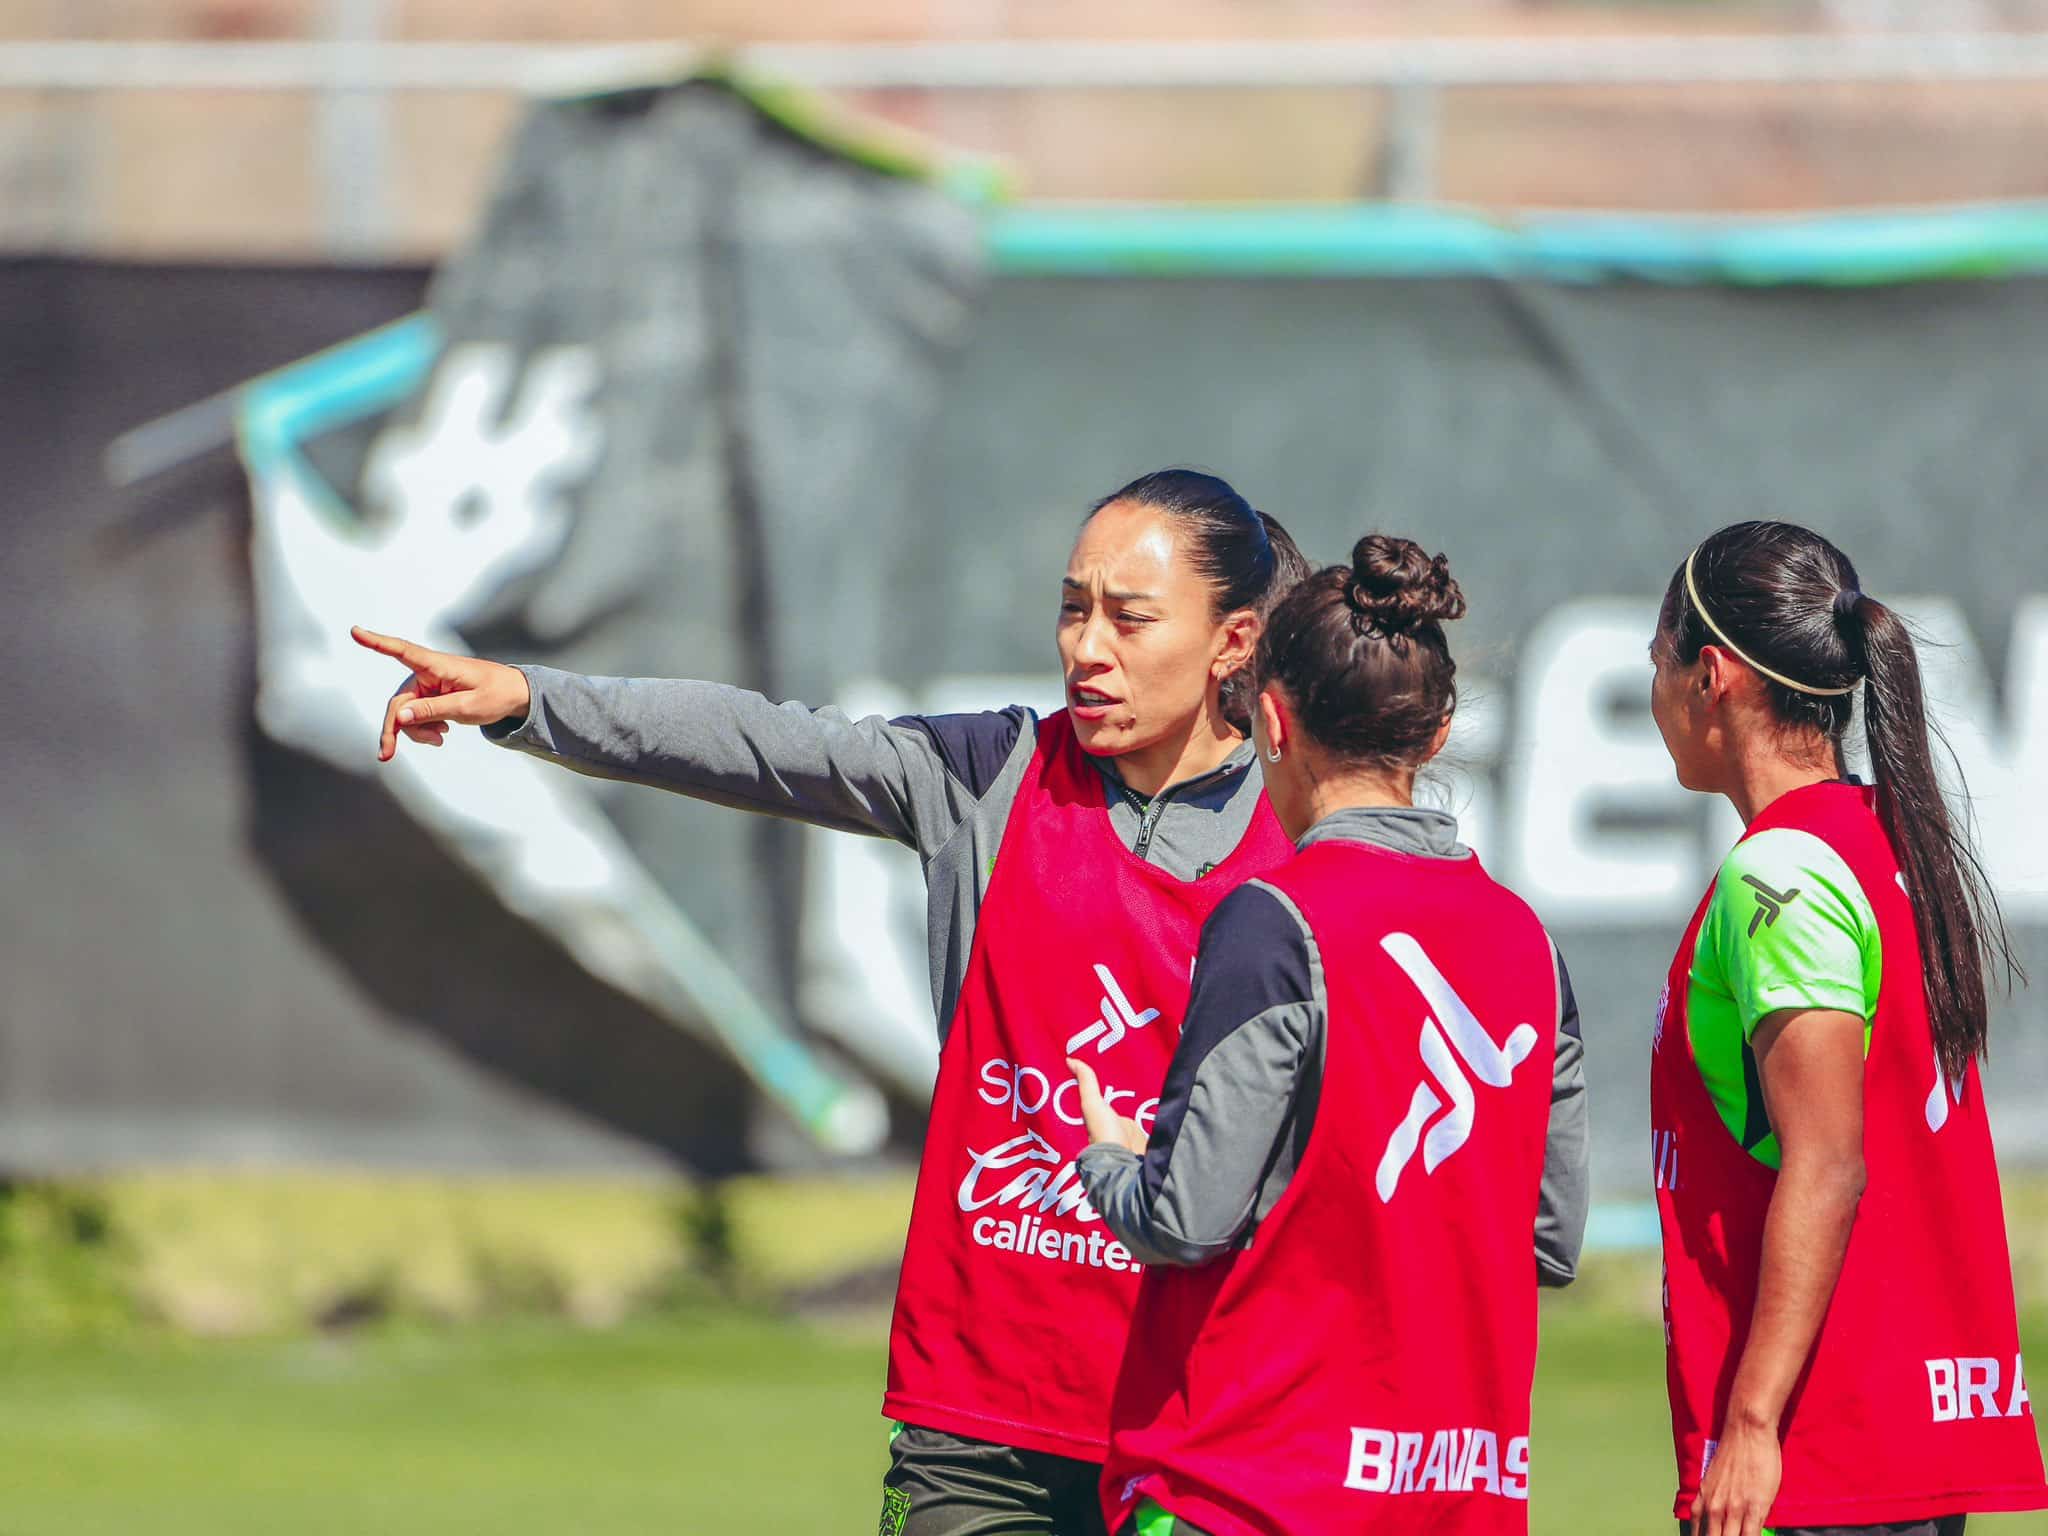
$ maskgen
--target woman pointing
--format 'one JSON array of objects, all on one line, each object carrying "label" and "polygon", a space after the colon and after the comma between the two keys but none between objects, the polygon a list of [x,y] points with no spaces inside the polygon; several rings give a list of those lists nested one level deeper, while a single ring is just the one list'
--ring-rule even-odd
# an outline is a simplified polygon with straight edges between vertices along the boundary
[{"label": "woman pointing", "polygon": [[1096,1488],[1137,1267],[1085,1203],[1072,1162],[1087,1140],[1063,1059],[1085,1053],[1120,1107],[1149,1117],[1178,1029],[1200,925],[1224,894],[1288,855],[1248,745],[1242,672],[1273,602],[1303,567],[1290,538],[1219,478],[1173,469],[1132,481],[1091,508],[1058,584],[1048,583],[1068,708],[1040,721],[1022,707],[978,715],[855,721],[709,682],[590,678],[434,653],[362,631],[356,637],[412,671],[388,709],[380,756],[464,723],[581,772],[647,783],[724,805],[892,839],[917,849],[927,871],[932,985],[943,1045],[895,1312],[885,1411],[899,1421],[884,1489],[883,1528],[896,1536],[1100,1532]]}]

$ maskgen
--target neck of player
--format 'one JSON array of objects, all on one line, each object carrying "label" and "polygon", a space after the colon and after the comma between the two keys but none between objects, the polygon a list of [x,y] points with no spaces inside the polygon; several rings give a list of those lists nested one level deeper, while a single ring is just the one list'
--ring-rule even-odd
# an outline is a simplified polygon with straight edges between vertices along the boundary
[{"label": "neck of player", "polygon": [[1216,711],[1205,709],[1188,727],[1146,747],[1121,755],[1115,759],[1119,776],[1128,788],[1148,798],[1171,786],[1205,775],[1223,764],[1245,738]]},{"label": "neck of player", "polygon": [[1762,738],[1752,737],[1736,742],[1721,792],[1729,799],[1747,826],[1784,795],[1816,783],[1836,781],[1842,777],[1841,759],[1834,744],[1818,734],[1785,735],[1775,730]]},{"label": "neck of player", "polygon": [[1309,795],[1310,827],[1340,811],[1350,809],[1413,808],[1414,770],[1348,770],[1319,778],[1312,784]]}]

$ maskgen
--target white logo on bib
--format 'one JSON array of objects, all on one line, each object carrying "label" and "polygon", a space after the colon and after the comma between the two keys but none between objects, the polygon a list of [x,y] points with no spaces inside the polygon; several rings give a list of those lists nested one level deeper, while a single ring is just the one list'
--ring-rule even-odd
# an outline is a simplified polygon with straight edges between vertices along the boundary
[{"label": "white logo on bib", "polygon": [[[1423,1022],[1419,1045],[1422,1060],[1442,1092],[1442,1098],[1427,1082],[1417,1085],[1406,1116],[1391,1134],[1376,1174],[1376,1189],[1383,1204],[1390,1201],[1401,1175],[1421,1144],[1425,1174],[1431,1173],[1462,1146],[1470,1135],[1476,1112],[1475,1094],[1450,1046],[1477,1080],[1495,1088],[1509,1086],[1514,1070],[1531,1054],[1539,1033],[1525,1022],[1509,1032],[1505,1047],[1499,1047],[1412,936],[1394,932],[1381,939],[1381,947],[1408,975],[1432,1010]],[[1448,1101],[1448,1111],[1432,1126],[1429,1121]]]},{"label": "white logo on bib", "polygon": [[1104,995],[1100,1002],[1101,1018],[1076,1033],[1067,1041],[1065,1049],[1068,1054],[1073,1054],[1092,1041],[1096,1041],[1097,1054],[1105,1053],[1121,1041],[1129,1029],[1142,1029],[1161,1014],[1156,1008],[1138,1012],[1129,1001],[1115,978],[1106,965],[1096,964],[1094,970],[1104,989]]}]

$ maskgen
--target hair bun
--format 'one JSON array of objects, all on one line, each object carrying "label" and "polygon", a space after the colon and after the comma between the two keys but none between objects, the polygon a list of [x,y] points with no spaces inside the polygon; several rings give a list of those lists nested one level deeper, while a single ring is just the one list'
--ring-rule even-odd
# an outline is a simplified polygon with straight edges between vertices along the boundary
[{"label": "hair bun", "polygon": [[1466,613],[1466,602],[1443,554],[1430,556],[1412,539],[1370,533],[1359,540],[1353,550],[1351,580],[1346,596],[1351,607],[1384,632],[1405,632],[1427,623],[1440,623],[1458,619]]}]

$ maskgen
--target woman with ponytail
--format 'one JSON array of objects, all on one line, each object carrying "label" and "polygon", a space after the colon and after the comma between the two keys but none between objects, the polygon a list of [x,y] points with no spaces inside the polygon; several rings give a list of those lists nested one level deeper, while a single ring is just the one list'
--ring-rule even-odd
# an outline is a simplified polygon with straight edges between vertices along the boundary
[{"label": "woman with ponytail", "polygon": [[[1728,797],[1746,825],[1681,941],[1659,1009],[1652,1062],[1652,1160],[1663,1227],[1668,1369],[1678,1467],[1677,1517],[1700,1536],[1848,1529],[1955,1536],[1968,1512],[2048,1508],[2042,1462],[2023,1373],[1999,1187],[1976,1065],[1986,1051],[1989,980],[2014,969],[1993,895],[1937,780],[1915,643],[1897,613],[1864,592],[1849,558],[1820,535],[1793,524],[1751,521],[1713,533],[1673,573],[1653,639],[1653,714],[1685,788]],[[1845,776],[1844,743],[1860,695],[1874,786]]]},{"label": "woman with ponytail", "polygon": [[1087,1060],[1072,1062],[1093,1143],[1079,1162],[1083,1185],[1111,1231],[1148,1266],[1117,1388],[1104,1495],[1108,1525],[1139,1536],[1306,1536],[1310,1533],[1519,1533],[1528,1530],[1530,1392],[1536,1355],[1537,1285],[1572,1279],[1585,1217],[1586,1143],[1579,1023],[1563,966],[1539,921],[1460,841],[1454,816],[1413,805],[1416,772],[1443,747],[1455,704],[1455,669],[1442,628],[1466,609],[1445,560],[1402,538],[1361,539],[1351,563],[1312,575],[1275,609],[1257,650],[1255,729],[1274,811],[1300,850],[1290,862],[1228,896],[1205,927],[1184,1027],[1150,1131],[1106,1103]]},{"label": "woman with ponytail", "polygon": [[1150,1113],[1172,1048],[1201,922],[1237,883],[1284,860],[1289,845],[1263,795],[1241,680],[1268,611],[1306,567],[1288,534],[1218,476],[1172,468],[1141,476],[1088,508],[1061,579],[1045,583],[1068,707],[1041,720],[1021,706],[979,714],[856,720],[711,682],[591,677],[445,654],[361,630],[356,639],[409,669],[388,707],[379,756],[390,760],[401,738],[437,746],[451,723],[482,726],[493,739],[584,773],[635,781],[736,808],[899,841],[920,853],[929,887],[931,981],[942,1048],[892,1329],[885,1411],[894,1420],[880,1525],[889,1536],[949,1536],[1025,1530],[1079,1536],[1099,1530],[1098,1484],[1112,1386],[1139,1268],[1082,1201],[1071,1162],[1085,1142],[1062,1060],[1078,1048],[1100,1063],[1119,1101]]}]

